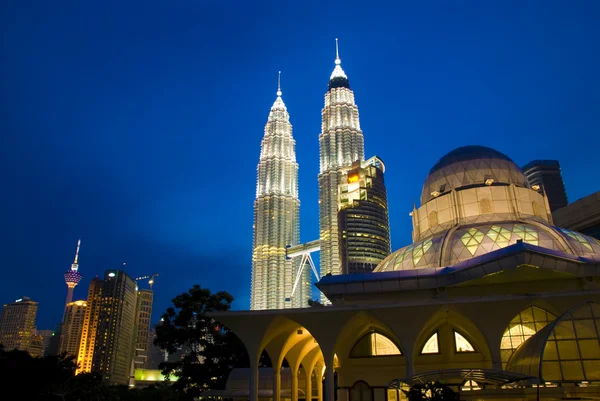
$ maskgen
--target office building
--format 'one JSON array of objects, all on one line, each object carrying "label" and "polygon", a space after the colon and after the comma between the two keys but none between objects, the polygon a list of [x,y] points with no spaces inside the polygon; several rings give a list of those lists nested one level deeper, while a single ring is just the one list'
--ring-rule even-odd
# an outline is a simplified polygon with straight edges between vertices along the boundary
[{"label": "office building", "polygon": [[103,280],[97,277],[91,280],[88,290],[88,295],[86,303],[84,318],[79,349],[77,356],[78,368],[76,373],[88,373],[92,371],[92,365],[95,343],[97,335],[100,312],[102,305],[102,296]]},{"label": "office building", "polygon": [[552,214],[555,225],[579,232],[600,240],[600,190],[574,202],[553,212]]},{"label": "office building", "polygon": [[318,176],[319,191],[320,229],[320,273],[321,277],[329,274],[333,275],[342,274],[342,267],[340,257],[340,249],[338,217],[338,187],[342,182],[343,171],[357,161],[364,162],[364,143],[363,134],[360,127],[359,114],[350,85],[348,78],[342,68],[336,41],[336,52],[335,67],[330,77],[328,85],[328,90],[325,96],[325,104],[322,110],[322,128],[319,136],[320,154],[320,172]]},{"label": "office building", "polygon": [[64,315],[62,325],[62,331],[60,339],[59,354],[65,353],[68,355],[73,356],[77,361],[84,324],[87,304],[87,302],[85,301],[80,300],[68,303]]},{"label": "office building", "polygon": [[107,270],[103,280],[99,311],[92,360],[91,371],[100,373],[104,381],[110,384],[125,384],[129,382],[134,354],[135,338],[135,323],[137,299],[137,283],[122,271],[114,270]]},{"label": "office building", "polygon": [[[26,296],[11,303],[3,305],[2,311],[0,315],[0,344],[2,344],[5,350],[11,350],[15,349],[29,352],[31,346],[32,338],[35,332],[35,323],[38,307],[38,302],[33,301]],[[42,339],[36,338],[34,353],[39,353]]]},{"label": "office building", "polygon": [[350,169],[343,172],[338,190],[339,209],[338,216],[342,273],[349,274],[370,272],[384,259],[391,253],[390,233],[387,197],[384,179],[385,166],[381,160],[375,156],[363,162],[355,162]]},{"label": "office building", "polygon": [[559,162],[555,160],[534,160],[523,167],[523,171],[531,187],[536,188],[547,196],[551,211],[553,212],[567,205],[568,201],[564,183],[562,176]]},{"label": "office building", "polygon": [[137,296],[136,315],[135,319],[136,323],[135,352],[134,361],[134,369],[149,369],[149,347],[151,339],[151,323],[153,300],[153,291],[149,289],[138,290]]},{"label": "office building", "polygon": [[287,260],[285,247],[298,244],[300,237],[299,212],[300,202],[298,198],[298,165],[296,161],[295,143],[287,109],[282,99],[281,89],[278,85],[277,97],[271,108],[264,131],[259,162],[257,168],[257,183],[256,198],[254,202],[254,234],[252,260],[251,295],[250,304],[251,309],[277,309],[306,306],[310,297],[311,286],[309,271],[304,271],[300,285],[291,301],[285,301],[290,297],[299,264],[297,260]]},{"label": "office building", "polygon": [[41,356],[45,356],[49,355],[50,342],[55,334],[53,330],[45,329],[47,330],[42,330],[36,329],[35,331],[35,335],[37,335],[41,337],[42,341],[41,348],[42,348],[42,352]]}]

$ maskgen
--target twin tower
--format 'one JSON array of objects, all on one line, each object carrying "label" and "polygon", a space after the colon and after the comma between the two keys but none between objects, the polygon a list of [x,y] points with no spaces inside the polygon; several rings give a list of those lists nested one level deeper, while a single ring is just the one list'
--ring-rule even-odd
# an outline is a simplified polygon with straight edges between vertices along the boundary
[{"label": "twin tower", "polygon": [[[320,151],[319,197],[320,215],[320,239],[304,245],[300,244],[300,234],[298,186],[298,166],[295,153],[295,143],[287,109],[283,101],[280,86],[265,127],[257,173],[257,188],[254,206],[254,237],[252,259],[251,310],[307,307],[312,292],[310,269],[304,267],[307,258],[291,257],[290,249],[320,250],[320,276],[371,272],[391,251],[387,198],[383,176],[385,169],[383,162],[376,156],[364,161],[364,140],[359,121],[359,114],[348,79],[342,68],[336,40],[336,52],[335,67],[330,78],[322,112],[322,125],[319,137]],[[322,296],[323,303],[329,301]]]}]

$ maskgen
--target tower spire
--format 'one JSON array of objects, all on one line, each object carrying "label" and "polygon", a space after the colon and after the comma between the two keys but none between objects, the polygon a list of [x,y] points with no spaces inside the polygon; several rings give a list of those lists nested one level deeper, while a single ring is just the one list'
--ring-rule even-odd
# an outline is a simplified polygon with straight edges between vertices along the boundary
[{"label": "tower spire", "polygon": [[342,86],[350,88],[348,83],[347,85],[347,77],[345,73],[341,67],[341,60],[339,56],[339,41],[337,37],[336,39],[336,50],[335,67],[331,75],[330,80],[330,81],[334,79],[335,78],[341,78],[345,79],[346,83]]},{"label": "tower spire", "polygon": [[341,60],[339,56],[339,47],[338,38],[336,38],[336,56],[335,63],[336,65],[340,65],[341,64]]},{"label": "tower spire", "polygon": [[76,252],[73,264],[76,265],[78,264],[78,257],[81,241],[81,239],[79,239],[77,245]]},{"label": "tower spire", "polygon": [[280,86],[281,80],[281,71],[279,71],[278,74],[278,83],[277,96],[280,97],[282,96],[281,85]]}]

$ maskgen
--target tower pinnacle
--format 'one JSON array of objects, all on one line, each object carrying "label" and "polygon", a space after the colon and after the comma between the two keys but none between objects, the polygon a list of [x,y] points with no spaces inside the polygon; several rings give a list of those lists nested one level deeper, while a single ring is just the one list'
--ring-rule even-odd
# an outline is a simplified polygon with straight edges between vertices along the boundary
[{"label": "tower pinnacle", "polygon": [[280,97],[282,96],[281,85],[280,87],[281,77],[281,71],[279,71],[278,76],[278,85],[277,96]]},{"label": "tower pinnacle", "polygon": [[336,65],[340,65],[341,64],[341,60],[339,56],[339,49],[338,38],[336,38],[336,56],[335,63]]},{"label": "tower pinnacle", "polygon": [[81,241],[79,238],[77,245],[76,253],[75,256],[74,261],[70,268],[64,275],[65,282],[68,288],[67,297],[65,305],[65,311],[66,309],[66,305],[72,301],[73,293],[74,289],[82,279],[82,275],[78,271],[78,258]]},{"label": "tower pinnacle", "polygon": [[339,56],[339,42],[337,37],[336,39],[336,50],[335,67],[331,75],[330,80],[331,81],[337,78],[341,78],[345,80],[346,83],[347,81],[347,77],[345,73],[341,67],[341,60]]},{"label": "tower pinnacle", "polygon": [[78,257],[81,241],[81,239],[79,239],[77,245],[75,257],[74,259],[73,266],[78,266]]}]

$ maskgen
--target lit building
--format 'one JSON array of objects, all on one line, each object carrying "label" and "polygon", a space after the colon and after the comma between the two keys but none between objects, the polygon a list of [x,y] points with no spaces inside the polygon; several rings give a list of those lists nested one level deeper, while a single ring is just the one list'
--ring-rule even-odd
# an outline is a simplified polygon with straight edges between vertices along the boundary
[{"label": "lit building", "polygon": [[[524,174],[509,157],[492,149],[478,146],[469,146],[454,150],[441,158],[431,170],[423,187],[420,206],[412,211],[413,243],[392,253],[371,273],[325,276],[316,285],[333,304],[327,307],[273,311],[233,311],[212,313],[211,317],[233,330],[247,348],[251,364],[243,390],[250,401],[260,400],[259,356],[266,351],[273,362],[273,401],[288,398],[295,401],[307,394],[320,401],[394,401],[407,400],[402,390],[414,384],[438,381],[451,387],[467,400],[548,399],[594,399],[600,394],[600,241],[586,235],[553,225],[546,195],[530,188]],[[287,361],[291,371],[290,393],[283,393],[281,366],[283,360]],[[219,396],[232,398],[234,393],[226,391]]]},{"label": "lit building", "polygon": [[330,78],[322,112],[322,128],[319,136],[320,152],[320,173],[318,177],[319,188],[320,226],[320,273],[322,277],[328,274],[336,275],[342,273],[338,225],[338,187],[342,182],[343,171],[357,161],[362,162],[364,158],[364,143],[363,134],[360,128],[358,109],[356,105],[349,81],[341,66],[336,39],[336,52],[335,67]]},{"label": "lit building", "polygon": [[88,373],[92,371],[92,364],[99,320],[100,312],[102,305],[102,294],[103,280],[97,277],[92,279],[89,286],[81,337],[77,358],[78,368],[76,373]]},{"label": "lit building", "polygon": [[42,341],[41,348],[42,348],[42,352],[41,356],[45,356],[49,355],[49,349],[51,340],[54,335],[54,334],[53,330],[45,329],[47,330],[42,330],[36,329],[35,331],[35,335],[37,335],[41,337]]},{"label": "lit building", "polygon": [[553,212],[567,205],[568,200],[559,162],[556,160],[536,160],[525,165],[522,169],[531,187],[538,186],[540,191],[546,195],[550,206],[550,210]]},{"label": "lit building", "polygon": [[85,318],[87,302],[80,300],[68,303],[63,318],[59,349],[59,354],[65,353],[76,358],[77,360],[81,339]]},{"label": "lit building", "polygon": [[384,173],[385,167],[382,161],[375,156],[364,162],[355,162],[352,167],[344,172],[338,190],[339,209],[338,216],[342,273],[349,274],[370,272],[386,257],[391,253],[390,231],[386,190],[384,180]]},{"label": "lit building", "polygon": [[[35,323],[38,307],[38,302],[33,301],[26,296],[11,303],[3,305],[2,311],[0,315],[0,344],[2,344],[5,350],[11,350],[15,349],[25,351],[30,351],[31,342],[35,331]],[[40,342],[39,347],[36,346],[34,353],[38,353],[37,348],[41,348],[41,339],[36,338],[35,341]]]},{"label": "lit building", "polygon": [[91,371],[100,373],[105,381],[110,384],[127,384],[130,378],[135,342],[135,327],[137,288],[136,282],[122,271],[114,270],[106,270],[101,292],[100,307],[93,351]]},{"label": "lit building", "polygon": [[30,342],[28,351],[31,356],[35,358],[40,357],[42,357],[44,353],[43,343],[45,338],[41,335],[37,334],[37,330],[34,330],[33,334],[32,334]]},{"label": "lit building", "polygon": [[557,210],[552,213],[554,223],[558,226],[577,231],[600,240],[600,190],[594,193],[567,205]]},{"label": "lit building", "polygon": [[291,294],[299,264],[297,260],[287,260],[285,247],[298,244],[300,239],[298,185],[298,166],[295,153],[295,141],[292,135],[292,127],[289,121],[289,114],[281,96],[282,92],[278,86],[277,97],[270,111],[264,131],[259,162],[257,168],[257,188],[254,206],[254,233],[252,263],[251,294],[250,309],[277,309],[306,306],[310,298],[311,286],[309,269],[303,272],[303,277],[291,301],[286,300]]},{"label": "lit building", "polygon": [[137,369],[149,369],[149,349],[151,338],[150,334],[153,300],[153,291],[149,289],[138,290],[137,296],[136,315],[136,336],[135,345],[134,368]]},{"label": "lit building", "polygon": [[72,302],[74,289],[82,279],[82,275],[78,271],[79,266],[78,263],[78,257],[81,241],[82,240],[78,240],[76,252],[73,264],[72,264],[70,269],[64,274],[64,278],[68,288],[65,306],[65,310],[67,305]]}]

